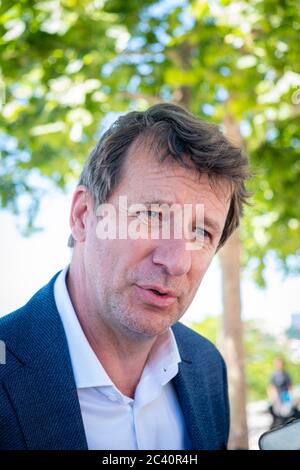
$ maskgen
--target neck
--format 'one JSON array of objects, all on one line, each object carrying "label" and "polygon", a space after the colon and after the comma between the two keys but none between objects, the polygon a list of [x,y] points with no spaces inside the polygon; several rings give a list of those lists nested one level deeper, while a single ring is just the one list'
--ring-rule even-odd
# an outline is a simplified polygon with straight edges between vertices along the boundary
[{"label": "neck", "polygon": [[142,335],[115,329],[110,325],[108,325],[98,313],[94,311],[88,297],[82,278],[71,265],[66,280],[67,287],[71,301],[82,329],[89,343],[101,364],[112,381],[119,390],[128,397],[133,398],[139,381],[151,350],[157,338],[158,337],[146,337]]}]

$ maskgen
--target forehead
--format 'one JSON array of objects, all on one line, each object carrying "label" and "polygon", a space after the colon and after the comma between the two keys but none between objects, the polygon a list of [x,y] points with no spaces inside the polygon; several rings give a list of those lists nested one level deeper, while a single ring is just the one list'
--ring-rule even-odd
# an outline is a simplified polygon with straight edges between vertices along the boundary
[{"label": "forehead", "polygon": [[[140,144],[134,146],[128,156],[123,170],[123,174],[119,189],[124,194],[137,198],[140,202],[147,201],[185,204],[186,203],[207,203],[208,201],[217,202],[225,205],[229,204],[231,193],[230,185],[226,180],[219,178],[219,180],[212,181],[207,174],[201,173],[195,168],[186,168],[174,160],[169,156],[162,162],[157,155],[155,155],[147,145]],[[187,159],[187,163],[192,167],[193,164]]]}]

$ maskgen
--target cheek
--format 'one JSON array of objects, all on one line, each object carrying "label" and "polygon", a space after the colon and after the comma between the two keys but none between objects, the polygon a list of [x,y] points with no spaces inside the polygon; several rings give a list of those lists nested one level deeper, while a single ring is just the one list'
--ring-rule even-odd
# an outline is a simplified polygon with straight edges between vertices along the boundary
[{"label": "cheek", "polygon": [[141,246],[138,246],[137,241],[127,240],[108,240],[106,241],[99,241],[95,250],[92,262],[97,264],[99,269],[106,280],[106,284],[113,286],[113,285],[117,284],[119,285],[125,283],[127,278],[130,278],[131,273],[134,273],[138,268],[139,263],[142,258],[144,252]]},{"label": "cheek", "polygon": [[120,243],[123,242],[121,246],[118,247],[119,252],[123,258],[121,260],[123,268],[133,272],[139,271],[145,269],[147,271],[152,269],[152,261],[155,245],[152,240],[145,240],[141,239],[133,240],[129,239],[120,241]]},{"label": "cheek", "polygon": [[190,272],[190,283],[192,291],[195,292],[201,284],[202,280],[210,265],[214,255],[213,253],[206,251],[202,251],[202,252],[197,254],[193,260],[192,269]]}]

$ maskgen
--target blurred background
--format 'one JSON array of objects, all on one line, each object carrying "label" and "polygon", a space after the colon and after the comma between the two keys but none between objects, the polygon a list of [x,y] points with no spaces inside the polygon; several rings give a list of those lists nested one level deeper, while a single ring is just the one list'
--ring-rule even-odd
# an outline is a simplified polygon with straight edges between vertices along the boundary
[{"label": "blurred background", "polygon": [[164,101],[179,103],[201,118],[218,124],[227,136],[246,149],[250,157],[254,177],[248,186],[253,193],[252,204],[245,209],[245,215],[239,231],[232,236],[213,263],[183,321],[211,339],[221,350],[227,362],[231,408],[231,427],[230,448],[257,448],[258,436],[270,426],[267,391],[276,356],[284,357],[297,396],[300,381],[300,67],[300,3],[296,0],[252,0],[248,1],[212,0],[50,0],[14,2],[3,0],[0,7],[1,48],[0,95],[0,151],[0,228],[0,315],[6,314],[20,306],[56,272],[69,262],[70,252],[67,247],[69,210],[72,192],[86,157],[103,132],[120,114]]}]

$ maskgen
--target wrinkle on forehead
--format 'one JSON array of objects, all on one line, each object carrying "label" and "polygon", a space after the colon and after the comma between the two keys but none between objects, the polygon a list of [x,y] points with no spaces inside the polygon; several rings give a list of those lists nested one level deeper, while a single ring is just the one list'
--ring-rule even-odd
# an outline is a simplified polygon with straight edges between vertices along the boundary
[{"label": "wrinkle on forehead", "polygon": [[[144,173],[148,180],[153,176],[156,180],[160,178],[179,178],[184,180],[184,184],[190,188],[194,184],[196,192],[199,188],[199,184],[203,181],[204,174],[208,176],[209,186],[220,202],[229,202],[233,193],[233,183],[228,178],[215,174],[201,173],[196,167],[187,154],[184,157],[185,162],[187,163],[188,167],[175,160],[171,154],[163,162],[157,153],[153,151],[148,142],[149,139],[140,137],[133,142],[130,148],[124,169],[123,179],[125,176],[129,177],[139,169]],[[145,165],[151,165],[151,173],[145,173]]]}]

